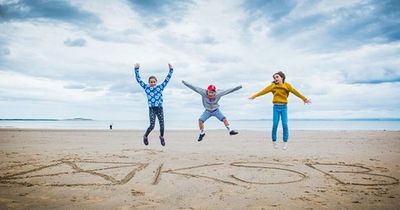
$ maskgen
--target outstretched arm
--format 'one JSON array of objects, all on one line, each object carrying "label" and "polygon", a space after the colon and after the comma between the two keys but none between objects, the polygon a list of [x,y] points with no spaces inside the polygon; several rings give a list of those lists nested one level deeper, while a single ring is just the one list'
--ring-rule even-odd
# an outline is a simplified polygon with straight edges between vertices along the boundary
[{"label": "outstretched arm", "polygon": [[142,81],[139,73],[140,64],[138,63],[136,63],[135,66],[135,71],[134,69],[135,73],[135,76],[137,81],[142,88],[146,88],[146,84]]},{"label": "outstretched arm", "polygon": [[189,88],[198,93],[202,95],[203,94],[205,94],[205,89],[203,89],[199,87],[194,86],[182,80],[182,83]]},{"label": "outstretched arm", "polygon": [[172,76],[173,70],[173,68],[171,64],[168,64],[169,68],[169,70],[168,74],[161,85],[160,86],[163,90],[168,83]]},{"label": "outstretched arm", "polygon": [[217,94],[217,95],[222,97],[223,96],[229,94],[242,88],[242,87],[240,84],[239,86],[226,90],[222,91],[218,93]]},{"label": "outstretched arm", "polygon": [[289,91],[293,93],[295,95],[301,99],[302,99],[305,104],[309,104],[312,102],[304,96],[294,88],[290,85],[289,87]]},{"label": "outstretched arm", "polygon": [[270,92],[271,92],[274,85],[275,84],[271,84],[265,87],[265,88],[249,97],[249,99],[255,99],[257,97],[261,96]]}]

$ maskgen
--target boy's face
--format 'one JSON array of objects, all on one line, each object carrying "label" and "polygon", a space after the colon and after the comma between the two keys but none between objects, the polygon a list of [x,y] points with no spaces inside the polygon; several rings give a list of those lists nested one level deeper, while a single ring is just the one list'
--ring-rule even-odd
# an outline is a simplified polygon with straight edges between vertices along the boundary
[{"label": "boy's face", "polygon": [[207,94],[208,98],[215,98],[216,92],[214,91],[207,90]]},{"label": "boy's face", "polygon": [[151,78],[150,80],[149,78],[149,83],[150,87],[153,87],[157,85],[157,80],[153,78]]},{"label": "boy's face", "polygon": [[274,76],[273,74],[274,83],[277,84],[282,84],[283,83],[283,79],[279,74],[275,74]]}]

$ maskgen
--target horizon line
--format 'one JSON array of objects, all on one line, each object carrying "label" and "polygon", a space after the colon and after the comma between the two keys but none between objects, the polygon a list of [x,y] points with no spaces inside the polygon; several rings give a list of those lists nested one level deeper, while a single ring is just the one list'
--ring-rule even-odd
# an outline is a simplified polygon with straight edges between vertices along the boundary
[{"label": "horizon line", "polygon": [[[65,119],[51,118],[3,118],[5,119],[0,119],[0,121],[137,121],[148,120],[146,119],[142,119],[138,120],[134,119],[122,119],[124,120],[118,119],[120,120],[114,119],[102,119],[80,118],[69,118]],[[400,121],[400,118],[382,118],[376,117],[378,118],[292,118],[289,120],[298,121]],[[269,121],[273,119],[271,118],[262,118],[258,119],[231,119],[231,121]],[[172,119],[172,121],[184,121],[181,119]]]}]

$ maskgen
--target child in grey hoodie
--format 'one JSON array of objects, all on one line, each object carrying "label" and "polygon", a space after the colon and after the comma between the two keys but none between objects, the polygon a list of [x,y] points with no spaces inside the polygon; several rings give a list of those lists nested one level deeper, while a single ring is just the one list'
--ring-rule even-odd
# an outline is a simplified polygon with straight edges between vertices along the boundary
[{"label": "child in grey hoodie", "polygon": [[242,85],[223,91],[217,91],[215,85],[209,85],[207,89],[200,88],[192,85],[184,81],[182,81],[183,84],[194,91],[200,94],[202,98],[202,102],[205,110],[202,114],[199,119],[199,126],[200,132],[199,136],[198,141],[201,141],[205,135],[204,128],[204,122],[209,118],[213,116],[217,118],[218,120],[222,121],[228,130],[230,135],[235,135],[239,132],[230,129],[228,120],[222,113],[219,108],[218,102],[221,98],[223,96],[233,92],[242,88]]}]

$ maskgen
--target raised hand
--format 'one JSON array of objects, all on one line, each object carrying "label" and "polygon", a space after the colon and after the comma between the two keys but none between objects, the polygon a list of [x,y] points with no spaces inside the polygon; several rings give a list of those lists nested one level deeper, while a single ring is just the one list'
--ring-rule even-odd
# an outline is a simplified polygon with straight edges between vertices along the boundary
[{"label": "raised hand", "polygon": [[311,104],[311,100],[307,99],[303,101],[305,102],[303,103],[307,104]]},{"label": "raised hand", "polygon": [[138,63],[136,63],[135,66],[135,68],[140,68],[140,64]]},{"label": "raised hand", "polygon": [[168,65],[171,70],[173,67],[169,62]]}]

